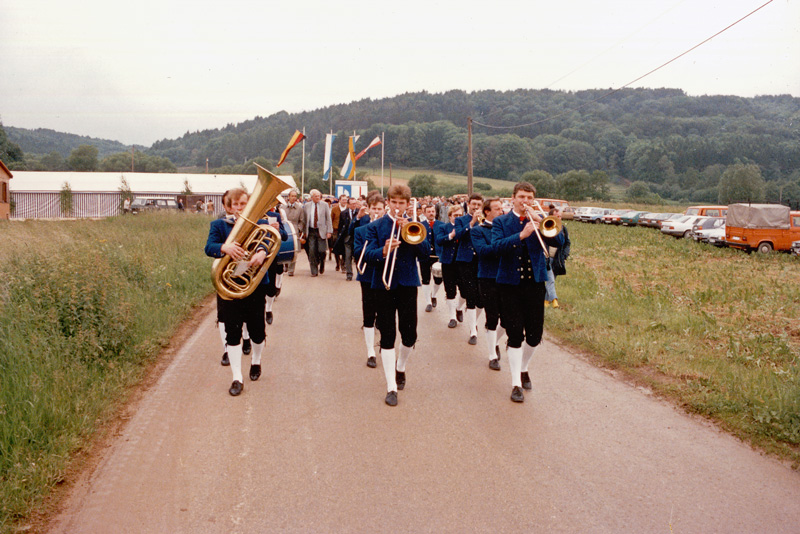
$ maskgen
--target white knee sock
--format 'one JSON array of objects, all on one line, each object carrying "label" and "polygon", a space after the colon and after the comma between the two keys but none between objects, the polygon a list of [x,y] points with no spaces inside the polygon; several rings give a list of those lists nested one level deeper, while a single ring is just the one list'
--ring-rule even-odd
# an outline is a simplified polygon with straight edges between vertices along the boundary
[{"label": "white knee sock", "polygon": [[466,299],[462,297],[459,297],[459,300],[457,308],[458,309],[463,311],[465,309],[466,305]]},{"label": "white knee sock", "polygon": [[363,330],[365,342],[367,350],[368,357],[374,357],[375,355],[374,343],[375,331],[375,327],[364,327]]},{"label": "white knee sock", "polygon": [[428,284],[422,286],[423,292],[424,302],[427,306],[431,304],[431,290],[430,285],[426,285]]},{"label": "white knee sock", "polygon": [[511,375],[512,387],[521,387],[521,378],[522,356],[523,348],[516,348],[508,347],[507,352]]},{"label": "white knee sock", "polygon": [[275,297],[271,297],[267,296],[265,300],[265,312],[271,312],[273,307],[273,304],[275,300]]},{"label": "white knee sock", "polygon": [[465,313],[465,317],[467,324],[469,328],[470,336],[477,336],[477,309],[474,308],[472,309],[467,308]]},{"label": "white knee sock", "polygon": [[399,351],[399,355],[397,360],[396,367],[397,371],[405,372],[406,364],[410,355],[413,350],[413,347],[407,347],[401,344]]},{"label": "white knee sock", "polygon": [[489,354],[489,359],[492,360],[497,358],[497,355],[495,351],[495,348],[497,344],[497,330],[486,330],[487,349]]},{"label": "white knee sock", "polygon": [[438,293],[440,289],[442,284],[440,283],[433,283],[432,296],[434,299]]},{"label": "white knee sock", "polygon": [[242,338],[243,340],[247,340],[250,339],[249,333],[247,328],[247,324],[245,323],[243,323],[242,330]]},{"label": "white knee sock", "polygon": [[395,349],[381,349],[381,358],[387,383],[387,392],[397,391],[395,370],[396,362]]},{"label": "white knee sock", "polygon": [[506,333],[504,328],[498,323],[497,330],[496,328],[497,334],[497,346],[501,345],[501,339]]},{"label": "white knee sock", "polygon": [[456,318],[456,300],[454,299],[447,299],[447,304],[450,314],[449,321],[450,319],[455,320]]},{"label": "white knee sock", "polygon": [[242,345],[241,344],[234,346],[228,346],[228,352],[231,370],[233,376],[232,380],[235,381],[243,382],[242,371]]},{"label": "white knee sock", "polygon": [[260,365],[261,362],[262,352],[266,342],[255,344],[257,343],[252,343],[251,364],[254,365]]},{"label": "white knee sock", "polygon": [[526,343],[523,343],[522,348],[522,372],[527,372],[529,364],[538,346],[531,346]]},{"label": "white knee sock", "polygon": [[227,348],[226,347],[227,344],[226,339],[226,335],[225,326],[223,322],[218,322],[218,327],[222,343],[223,343],[223,347]]},{"label": "white knee sock", "polygon": [[280,289],[282,286],[282,280],[283,274],[276,274],[275,283],[275,285],[276,289]]}]

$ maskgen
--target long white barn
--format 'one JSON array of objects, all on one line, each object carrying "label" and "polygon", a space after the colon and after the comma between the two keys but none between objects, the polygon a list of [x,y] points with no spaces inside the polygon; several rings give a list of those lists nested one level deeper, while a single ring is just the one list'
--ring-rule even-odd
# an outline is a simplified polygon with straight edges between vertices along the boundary
[{"label": "long white barn", "polygon": [[[222,212],[221,195],[230,188],[243,186],[247,191],[253,191],[257,179],[255,175],[105,172],[60,172],[14,171],[13,178],[10,182],[11,201],[13,206],[11,219],[68,218],[94,218],[121,215],[123,179],[135,196],[148,196],[160,198],[174,198],[185,190],[186,181],[194,195],[201,195],[205,202],[213,201],[216,211]],[[72,211],[68,214],[63,213],[60,201],[63,186],[68,183],[72,193]],[[292,177],[283,177],[293,182]]]}]

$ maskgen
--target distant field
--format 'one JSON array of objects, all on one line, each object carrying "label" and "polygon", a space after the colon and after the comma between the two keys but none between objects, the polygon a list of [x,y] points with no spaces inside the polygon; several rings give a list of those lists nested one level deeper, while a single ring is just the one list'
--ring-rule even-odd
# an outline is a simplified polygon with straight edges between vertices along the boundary
[{"label": "distant field", "polygon": [[[439,183],[446,184],[456,184],[463,185],[465,193],[467,188],[467,178],[466,174],[449,173],[442,171],[427,169],[406,169],[392,168],[392,179],[393,183],[402,183],[406,184],[413,176],[421,174],[434,175]],[[493,190],[512,189],[515,182],[501,180],[474,176],[473,183],[480,182],[490,184]],[[381,177],[380,170],[368,169],[369,174],[368,178],[372,179],[376,185],[380,186]],[[384,183],[387,188],[389,184],[389,168],[384,168]]]}]

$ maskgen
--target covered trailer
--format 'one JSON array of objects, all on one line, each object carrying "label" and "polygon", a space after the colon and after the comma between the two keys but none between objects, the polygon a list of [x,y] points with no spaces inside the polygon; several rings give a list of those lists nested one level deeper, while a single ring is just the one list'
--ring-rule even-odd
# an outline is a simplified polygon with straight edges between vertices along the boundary
[{"label": "covered trailer", "polygon": [[789,207],[775,204],[733,204],[728,207],[726,218],[726,243],[732,247],[750,251],[755,250],[764,253],[768,253],[774,250],[781,251],[790,251],[793,241],[800,240],[800,212],[792,212]]}]

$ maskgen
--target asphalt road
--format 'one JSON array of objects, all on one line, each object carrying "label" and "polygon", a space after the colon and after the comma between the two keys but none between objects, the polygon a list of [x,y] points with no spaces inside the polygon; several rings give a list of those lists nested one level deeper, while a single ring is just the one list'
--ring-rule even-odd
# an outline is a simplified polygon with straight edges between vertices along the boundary
[{"label": "asphalt road", "polygon": [[304,256],[293,279],[285,276],[258,383],[246,379],[242,396],[229,397],[230,371],[218,365],[222,350],[211,307],[197,330],[178,351],[156,385],[143,396],[129,422],[70,493],[63,510],[50,525],[52,533],[421,532],[651,532],[669,533],[800,532],[800,474],[697,418],[688,416],[640,388],[622,382],[565,349],[546,341],[530,365],[534,388],[523,405],[510,402],[510,378],[504,354],[500,373],[489,370],[482,336],[477,346],[468,345],[466,328],[447,329],[444,305],[427,315],[420,306],[419,341],[407,367],[407,385],[395,408],[384,405],[385,383],[380,362],[376,369],[366,368],[358,283],[345,281],[329,261],[325,275],[311,279]]}]

